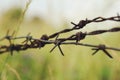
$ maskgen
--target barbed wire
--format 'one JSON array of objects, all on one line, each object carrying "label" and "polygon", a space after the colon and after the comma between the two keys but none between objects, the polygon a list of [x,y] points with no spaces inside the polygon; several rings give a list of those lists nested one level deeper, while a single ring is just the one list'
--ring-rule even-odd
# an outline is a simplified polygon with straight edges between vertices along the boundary
[{"label": "barbed wire", "polygon": [[74,25],[74,27],[70,29],[65,29],[63,30],[50,35],[49,38],[53,38],[57,36],[59,34],[66,33],[71,31],[80,29],[84,28],[87,24],[94,22],[99,23],[97,22],[110,21],[115,21],[119,22],[120,21],[120,17],[118,13],[117,16],[115,16],[107,18],[101,17],[97,17],[91,20],[88,20],[86,17],[86,20],[80,20],[78,24],[76,24],[73,22],[70,23]]},{"label": "barbed wire", "polygon": [[[49,36],[44,34],[45,35],[42,35],[40,39],[33,38],[33,36],[31,36],[29,32],[26,36],[14,37],[13,36],[15,32],[12,33],[12,35],[9,35],[9,31],[7,31],[7,33],[4,37],[0,39],[0,41],[5,40],[5,39],[9,41],[10,44],[8,45],[0,45],[0,54],[7,53],[5,52],[10,52],[11,55],[13,55],[13,51],[18,51],[16,52],[22,51],[33,48],[41,48],[48,44],[52,44],[56,45],[49,51],[52,52],[57,46],[58,48],[63,56],[64,56],[64,54],[61,48],[61,45],[71,45],[69,44],[73,45],[77,45],[89,47],[92,47],[92,50],[96,50],[95,51],[92,55],[96,54],[100,50],[104,52],[108,57],[113,58],[109,52],[108,53],[107,49],[111,50],[120,51],[120,48],[118,48],[108,47],[104,44],[97,45],[89,44],[80,43],[80,41],[85,39],[87,37],[85,36],[96,35],[102,34],[108,32],[118,32],[120,31],[120,27],[117,27],[106,30],[97,30],[89,32],[82,32],[80,31],[66,38],[59,38],[59,35],[65,33],[70,32],[74,30],[78,30],[82,28],[88,24],[94,22],[101,22],[109,20],[111,21],[115,21],[119,22],[120,20],[120,16],[118,15],[116,16],[107,18],[99,17],[95,18],[91,20],[85,19],[87,20],[82,20],[77,24],[76,24],[72,22],[71,22],[74,26],[73,28],[69,29],[65,29],[58,32],[54,33],[50,35]],[[12,40],[23,39],[21,38],[25,39],[22,43],[16,44],[12,43]],[[51,39],[54,38],[56,39]]]}]

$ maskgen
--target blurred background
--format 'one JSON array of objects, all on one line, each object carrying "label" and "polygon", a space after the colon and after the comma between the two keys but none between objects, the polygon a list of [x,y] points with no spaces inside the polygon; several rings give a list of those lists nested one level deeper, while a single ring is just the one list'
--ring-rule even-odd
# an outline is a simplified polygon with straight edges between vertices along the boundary
[{"label": "blurred background", "polygon": [[[65,55],[64,57],[62,56],[57,48],[51,53],[49,52],[50,50],[54,45],[47,45],[43,48],[39,49],[33,49],[19,52],[14,52],[14,56],[10,56],[10,53],[8,52],[5,54],[0,55],[0,80],[88,80],[86,79],[93,80],[120,80],[120,52],[114,51],[109,50],[110,54],[115,58],[111,59],[105,55],[101,50],[99,53],[94,56],[91,55],[93,51],[89,48],[80,46],[66,45],[62,46],[63,52],[64,50]],[[15,30],[16,32],[14,36],[25,36],[30,32],[33,37],[39,39],[41,35],[45,34],[49,35],[53,33],[64,29],[73,27],[73,25],[69,23],[72,22],[77,23],[81,20],[85,20],[86,18],[91,19],[92,19],[99,16],[107,17],[116,16],[118,12],[119,14],[120,12],[120,0],[66,0],[12,0],[0,0],[0,39],[5,36],[8,30],[9,30],[9,34],[12,34]],[[109,46],[120,48],[120,43],[119,41],[120,37],[120,33],[118,32],[116,33],[107,33],[95,36],[89,36],[83,41],[80,42],[82,43],[99,44],[105,44]],[[108,29],[114,27],[119,27],[120,23],[116,22],[108,21],[100,23],[93,23],[89,24],[84,28],[80,31],[87,32],[89,32],[94,30],[103,29]],[[6,40],[2,40],[4,41],[0,41],[0,45],[8,45],[8,41]],[[70,36],[72,34],[76,33],[76,31],[74,31],[61,36],[62,37]],[[19,43],[23,41],[24,40],[15,40],[14,43]]]}]

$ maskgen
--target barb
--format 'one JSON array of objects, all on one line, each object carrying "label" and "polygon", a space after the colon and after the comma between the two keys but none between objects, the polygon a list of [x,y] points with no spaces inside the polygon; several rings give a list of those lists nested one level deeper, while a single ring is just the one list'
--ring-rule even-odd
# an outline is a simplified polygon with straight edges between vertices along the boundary
[{"label": "barb", "polygon": [[98,48],[93,48],[91,49],[96,51],[91,55],[95,55],[99,50],[102,50],[108,57],[113,58],[106,50],[105,45],[99,45]]},{"label": "barb", "polygon": [[5,40],[5,39],[9,41],[10,45],[11,44],[11,40],[14,34],[15,34],[15,30],[12,34],[13,35],[9,35],[9,30],[8,30],[5,36],[5,38],[4,36],[1,40],[0,38],[0,41]]},{"label": "barb", "polygon": [[[86,33],[81,32],[81,31],[69,36],[69,37],[62,38],[60,37],[59,39],[59,35],[65,33],[70,32],[74,30],[78,30],[82,28],[88,24],[94,22],[101,22],[109,20],[114,21],[118,21],[116,22],[120,21],[120,16],[118,15],[116,16],[107,18],[99,17],[95,18],[91,20],[85,19],[87,20],[82,20],[77,24],[76,24],[72,22],[71,22],[74,26],[73,28],[69,29],[65,29],[61,31],[54,33],[49,36],[45,34],[40,37],[42,38],[38,39],[32,37],[34,36],[30,36],[30,34],[29,32],[26,36],[14,37],[13,36],[14,32],[13,31],[12,35],[8,35],[9,33],[9,32],[8,30],[6,36],[1,39],[0,40],[1,41],[7,39],[9,41],[10,45],[0,45],[0,54],[7,53],[5,52],[10,52],[12,56],[14,51],[18,51],[16,52],[22,51],[33,48],[39,48],[46,47],[44,46],[48,44],[52,44],[56,45],[49,51],[52,52],[57,46],[59,50],[64,57],[64,54],[61,48],[61,45],[78,45],[82,46],[91,47],[93,51],[94,50],[96,51],[91,55],[95,55],[98,51],[103,51],[108,57],[113,58],[107,50],[107,49],[111,50],[120,51],[120,48],[107,47],[105,44],[100,45],[96,45],[88,44],[80,43],[80,41],[85,39],[87,37],[85,36],[96,35],[102,34],[108,32],[118,32],[120,31],[120,27],[116,27],[106,30],[97,30],[89,32],[84,32]],[[25,39],[21,44],[17,44],[11,43],[12,40],[23,39],[21,38]],[[54,39],[51,38],[56,38]]]},{"label": "barb", "polygon": [[62,55],[64,56],[64,54],[60,46],[62,41],[63,40],[60,40],[58,39],[59,35],[57,35],[55,40],[55,44],[54,42],[55,46],[49,51],[51,52],[58,46],[59,49]]}]

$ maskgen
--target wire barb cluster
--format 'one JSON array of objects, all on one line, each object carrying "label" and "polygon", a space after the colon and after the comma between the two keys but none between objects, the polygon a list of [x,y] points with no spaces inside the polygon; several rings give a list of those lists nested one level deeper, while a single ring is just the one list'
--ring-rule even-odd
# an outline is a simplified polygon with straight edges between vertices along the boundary
[{"label": "wire barb cluster", "polygon": [[[61,45],[65,45],[69,44],[69,45],[71,44],[84,46],[91,47],[93,48],[91,49],[96,51],[91,55],[95,55],[99,50],[100,52],[100,50],[104,52],[108,57],[113,58],[107,50],[108,49],[118,51],[120,51],[120,49],[119,48],[107,47],[107,46],[103,44],[99,45],[86,44],[80,43],[80,41],[85,39],[87,35],[88,36],[93,35],[97,35],[108,32],[116,32],[120,31],[120,27],[117,27],[106,30],[97,30],[89,32],[81,32],[81,31],[69,36],[70,37],[63,38],[59,38],[59,35],[76,30],[78,30],[85,27],[88,24],[94,22],[101,22],[109,20],[111,21],[115,21],[119,22],[120,21],[120,17],[118,14],[117,16],[106,18],[102,17],[98,17],[91,20],[85,19],[87,20],[82,20],[77,24],[76,24],[72,22],[70,23],[74,25],[74,27],[70,29],[65,29],[58,32],[54,33],[50,35],[49,36],[45,34],[40,37],[42,38],[38,39],[32,38],[34,37],[29,35],[31,34],[29,33],[25,36],[17,37],[13,37],[13,36],[15,32],[12,33],[12,35],[9,35],[9,31],[8,30],[6,36],[5,36],[1,39],[0,40],[0,41],[5,40],[5,39],[9,41],[10,44],[8,45],[0,45],[0,54],[7,53],[5,52],[10,52],[11,54],[12,55],[13,55],[13,51],[17,51],[17,52],[25,50],[32,48],[41,48],[45,46],[47,44],[52,44],[56,45],[49,51],[52,52],[57,46],[59,50],[64,57],[64,54],[61,48]],[[12,43],[12,40],[21,39],[23,38],[25,39],[22,43],[18,44],[16,44]],[[56,39],[53,39],[54,38]]]}]

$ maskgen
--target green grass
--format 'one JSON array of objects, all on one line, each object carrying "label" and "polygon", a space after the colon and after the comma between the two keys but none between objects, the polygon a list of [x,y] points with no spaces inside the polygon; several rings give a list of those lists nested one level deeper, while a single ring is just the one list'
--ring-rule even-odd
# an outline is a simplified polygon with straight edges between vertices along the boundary
[{"label": "green grass", "polygon": [[[120,56],[119,54],[120,52],[111,51],[109,52],[113,55],[114,59],[111,59],[108,57],[102,52],[100,52],[94,56],[91,55],[93,51],[89,48],[80,46],[72,45],[66,45],[62,46],[63,52],[64,50],[65,55],[64,57],[62,56],[57,48],[51,53],[49,53],[50,49],[55,45],[47,45],[43,48],[39,49],[33,49],[19,52],[14,52],[14,55],[12,56],[11,57],[9,52],[0,56],[0,80],[120,80]],[[48,35],[52,34],[53,32],[60,31],[60,30],[54,28],[49,24],[45,21],[41,19],[41,20],[38,19],[36,24],[36,20],[31,20],[31,22],[25,21],[22,23],[17,34],[17,36],[23,36],[27,35],[27,33],[31,32],[31,35],[36,38],[38,38],[45,33]],[[93,36],[87,37],[84,41],[80,41],[84,43],[89,43],[96,44],[103,43],[111,46],[118,47],[120,46],[119,42],[120,36],[119,38],[120,33],[119,32],[117,33],[108,33],[104,35],[106,36],[101,36],[105,34],[103,34],[99,36]],[[6,17],[3,16],[3,20],[1,25],[0,26],[1,29],[0,30],[1,32],[0,37],[3,37],[6,33],[7,29],[10,29],[11,32],[19,28],[15,28],[15,24],[17,27],[18,21],[15,21],[11,23],[11,17],[10,19]],[[2,41],[1,40],[0,45],[4,44],[8,44],[7,41]],[[14,41],[15,43],[19,43],[21,40],[19,41]],[[4,24],[2,23],[6,24],[10,23],[10,25],[2,25]],[[65,36],[71,35],[69,34],[65,34]],[[13,15],[8,13],[9,16]],[[14,29],[11,25],[14,25]],[[15,10],[15,13],[13,12],[15,15],[16,11]],[[66,27],[65,25],[64,29]],[[63,34],[62,37],[64,36]]]}]

